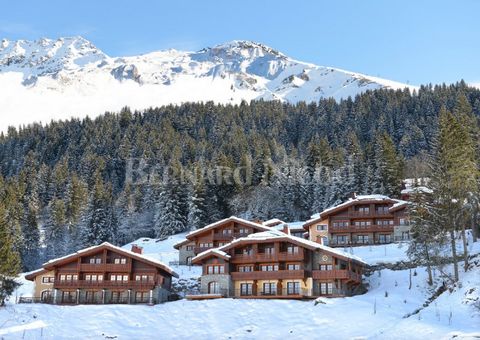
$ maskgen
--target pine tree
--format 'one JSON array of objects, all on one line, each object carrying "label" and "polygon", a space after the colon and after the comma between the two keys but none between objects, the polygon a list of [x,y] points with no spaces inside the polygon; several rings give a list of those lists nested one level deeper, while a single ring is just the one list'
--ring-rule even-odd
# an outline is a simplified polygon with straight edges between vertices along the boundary
[{"label": "pine tree", "polygon": [[16,230],[12,230],[10,225],[9,225],[7,212],[3,202],[0,202],[0,279],[0,306],[3,306],[7,297],[12,294],[17,285],[14,280],[15,276],[19,273],[21,266],[20,256],[14,242],[15,236],[11,234]]}]

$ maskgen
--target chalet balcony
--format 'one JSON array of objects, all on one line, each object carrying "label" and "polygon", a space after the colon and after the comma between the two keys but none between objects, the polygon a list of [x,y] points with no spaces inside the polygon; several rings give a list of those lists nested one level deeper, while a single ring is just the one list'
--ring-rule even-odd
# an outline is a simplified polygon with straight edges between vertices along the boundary
[{"label": "chalet balcony", "polygon": [[99,264],[80,263],[79,267],[79,271],[84,272],[124,272],[126,273],[131,271],[131,264],[117,264],[111,263],[103,264],[105,263]]},{"label": "chalet balcony", "polygon": [[233,263],[244,263],[267,262],[292,261],[304,261],[304,253],[301,251],[294,253],[285,252],[273,253],[264,253],[242,254],[236,254],[229,260]]},{"label": "chalet balcony", "polygon": [[347,227],[331,227],[330,229],[330,233],[358,233],[362,232],[364,233],[385,232],[393,232],[394,226],[392,225],[380,225],[370,224],[372,225],[362,226],[351,225]]},{"label": "chalet balcony", "polygon": [[233,233],[227,234],[221,233],[222,232],[218,233],[214,233],[213,238],[213,240],[220,240],[220,241],[224,240],[226,241],[233,240],[234,236],[234,234]]},{"label": "chalet balcony", "polygon": [[207,250],[215,248],[216,247],[194,247],[194,254],[197,255]]},{"label": "chalet balcony", "polygon": [[131,281],[112,281],[108,280],[98,281],[89,281],[85,280],[69,281],[62,281],[56,280],[54,284],[54,289],[81,289],[85,288],[112,289],[141,289],[147,290],[154,289],[155,285],[155,282],[146,282],[130,280]]},{"label": "chalet balcony", "polygon": [[255,292],[256,291],[234,290],[234,296],[238,298],[252,298],[259,299],[257,298],[270,299],[300,299],[305,298],[314,297],[311,289],[304,289],[285,288],[281,289],[275,289],[264,291],[262,289]]},{"label": "chalet balcony", "polygon": [[306,272],[305,270],[280,270],[276,271],[263,271],[241,272],[231,272],[231,276],[233,280],[266,280],[273,279],[271,280],[284,279],[301,279],[305,278]]},{"label": "chalet balcony", "polygon": [[360,274],[354,272],[349,270],[335,269],[333,270],[313,270],[312,273],[312,278],[318,280],[332,280],[337,279],[357,282],[361,282],[362,278]]}]

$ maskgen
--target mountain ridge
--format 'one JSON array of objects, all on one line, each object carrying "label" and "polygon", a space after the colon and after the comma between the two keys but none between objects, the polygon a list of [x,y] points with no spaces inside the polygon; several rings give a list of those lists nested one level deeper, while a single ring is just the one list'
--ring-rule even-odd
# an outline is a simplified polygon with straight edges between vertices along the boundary
[{"label": "mountain ridge", "polygon": [[93,116],[109,111],[115,111],[124,106],[140,109],[168,104],[180,104],[184,102],[210,101],[235,104],[243,100],[277,100],[294,103],[300,101],[309,102],[331,97],[337,100],[375,89],[386,88],[399,89],[403,88],[416,89],[413,86],[330,67],[321,66],[292,59],[281,52],[264,44],[246,40],[235,40],[193,52],[172,49],[152,52],[136,56],[110,57],[88,40],[80,36],[55,39],[21,40],[2,40],[0,44],[0,87],[8,89],[0,97],[0,103],[10,118],[0,117],[0,129],[4,130],[6,126],[73,117]]}]

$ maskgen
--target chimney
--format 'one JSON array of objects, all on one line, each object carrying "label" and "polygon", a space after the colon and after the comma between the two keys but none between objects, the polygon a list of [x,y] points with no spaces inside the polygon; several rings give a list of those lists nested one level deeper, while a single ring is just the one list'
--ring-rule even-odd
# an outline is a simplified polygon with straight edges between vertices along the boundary
[{"label": "chimney", "polygon": [[351,192],[350,197],[352,199],[356,199],[357,197],[357,196],[356,192]]},{"label": "chimney", "polygon": [[132,244],[131,249],[132,252],[139,254],[143,254],[143,247],[141,247],[135,244]]},{"label": "chimney", "polygon": [[285,234],[290,235],[290,231],[287,224],[283,224],[283,226],[282,230]]}]

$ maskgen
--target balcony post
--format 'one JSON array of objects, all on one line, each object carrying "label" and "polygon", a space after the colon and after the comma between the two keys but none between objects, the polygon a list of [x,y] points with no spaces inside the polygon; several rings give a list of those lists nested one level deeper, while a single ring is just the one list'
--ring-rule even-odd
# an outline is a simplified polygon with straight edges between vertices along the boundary
[{"label": "balcony post", "polygon": [[105,304],[105,294],[106,296],[105,292],[106,293],[105,289],[102,289],[102,303]]},{"label": "balcony post", "polygon": [[149,304],[152,305],[153,305],[153,290],[150,290],[149,293]]},{"label": "balcony post", "polygon": [[77,293],[76,296],[76,304],[79,304],[80,294],[80,289],[77,289],[76,292]]},{"label": "balcony post", "polygon": [[128,304],[131,304],[131,289],[128,289]]},{"label": "balcony post", "polygon": [[56,304],[57,304],[57,301],[58,289],[54,289],[53,303]]}]

